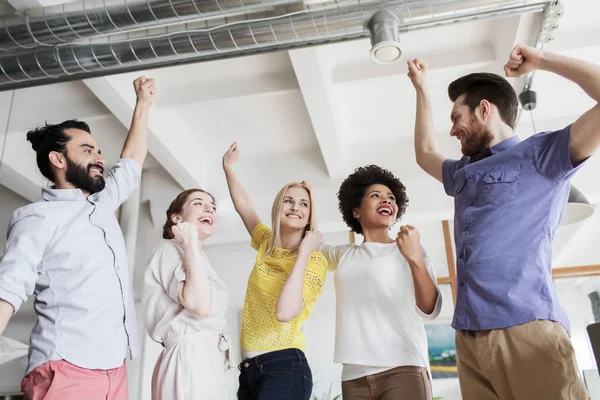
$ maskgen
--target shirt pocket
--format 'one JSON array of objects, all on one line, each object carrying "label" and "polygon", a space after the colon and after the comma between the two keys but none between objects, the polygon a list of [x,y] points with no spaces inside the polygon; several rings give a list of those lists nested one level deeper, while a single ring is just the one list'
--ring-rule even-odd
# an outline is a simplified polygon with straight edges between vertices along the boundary
[{"label": "shirt pocket", "polygon": [[520,185],[521,177],[521,172],[520,168],[500,168],[484,173],[482,181],[480,195],[482,202],[487,204],[500,205],[511,201],[515,198]]}]

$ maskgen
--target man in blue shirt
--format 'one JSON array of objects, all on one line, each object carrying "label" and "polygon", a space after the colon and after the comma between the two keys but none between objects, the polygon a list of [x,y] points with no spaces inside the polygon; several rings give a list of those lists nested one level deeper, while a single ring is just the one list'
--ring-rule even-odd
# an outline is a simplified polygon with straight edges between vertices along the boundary
[{"label": "man in blue shirt", "polygon": [[[455,198],[455,240],[457,255],[457,297],[453,326],[456,330],[456,344],[460,385],[464,400],[511,399],[587,399],[585,389],[578,375],[573,347],[569,338],[569,320],[559,301],[552,279],[552,242],[568,198],[571,177],[600,146],[600,105],[596,105],[571,125],[557,131],[540,133],[522,141],[514,133],[518,102],[514,89],[503,77],[486,73],[470,74],[455,81],[447,88],[454,105],[450,116],[453,124],[450,134],[460,140],[464,157],[459,160],[447,159],[438,151],[426,78],[427,66],[419,60],[408,61],[409,75],[417,92],[417,109],[415,131],[416,159],[422,169],[442,183],[447,194]],[[600,66],[519,45],[514,48],[504,69],[508,77],[518,77],[537,69],[553,72],[575,82],[595,100],[600,102]]]}]

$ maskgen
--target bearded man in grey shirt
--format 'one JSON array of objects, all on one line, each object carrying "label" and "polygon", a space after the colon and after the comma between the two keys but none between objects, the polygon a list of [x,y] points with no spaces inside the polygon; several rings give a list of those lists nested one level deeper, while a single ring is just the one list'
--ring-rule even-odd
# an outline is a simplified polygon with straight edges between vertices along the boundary
[{"label": "bearded man in grey shirt", "polygon": [[0,264],[0,335],[4,331],[10,318],[31,295],[35,296],[34,306],[38,320],[31,333],[28,368],[22,386],[26,399],[127,399],[127,379],[125,365],[128,349],[133,359],[139,350],[133,297],[128,275],[127,257],[123,236],[114,212],[138,187],[141,177],[141,168],[147,153],[147,128],[149,112],[156,90],[153,79],[141,77],[133,81],[137,99],[131,126],[119,162],[104,176],[104,160],[87,123],[71,120],[35,129],[27,133],[27,140],[31,142],[40,172],[55,185],[42,189],[42,200],[15,210],[10,223],[4,256]]}]

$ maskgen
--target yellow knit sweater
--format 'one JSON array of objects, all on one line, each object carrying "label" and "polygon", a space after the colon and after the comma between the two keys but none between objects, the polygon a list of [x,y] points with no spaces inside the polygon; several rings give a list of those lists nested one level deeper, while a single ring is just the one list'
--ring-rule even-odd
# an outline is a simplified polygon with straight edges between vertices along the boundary
[{"label": "yellow knit sweater", "polygon": [[266,252],[271,235],[271,231],[265,224],[258,224],[252,234],[252,247],[257,250],[256,262],[249,278],[244,307],[241,337],[241,349],[247,351],[271,351],[289,348],[297,348],[305,351],[305,338],[301,328],[304,321],[309,317],[322,290],[327,270],[327,261],[321,252],[313,252],[310,257],[304,280],[303,297],[305,307],[295,319],[284,323],[277,321],[276,316],[276,305],[278,296],[287,277],[290,273],[296,260],[296,255],[285,249],[275,248],[272,254],[263,261],[263,256]]}]

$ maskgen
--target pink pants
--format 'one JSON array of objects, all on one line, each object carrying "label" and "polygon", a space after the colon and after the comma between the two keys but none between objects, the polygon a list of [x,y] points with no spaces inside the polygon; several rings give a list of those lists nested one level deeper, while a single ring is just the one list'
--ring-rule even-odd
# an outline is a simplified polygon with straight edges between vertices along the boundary
[{"label": "pink pants", "polygon": [[127,375],[125,364],[118,368],[107,370],[91,370],[78,367],[63,360],[49,361],[35,368],[23,378],[22,387],[26,400],[77,400],[81,399],[92,400],[127,400],[128,396]]}]

